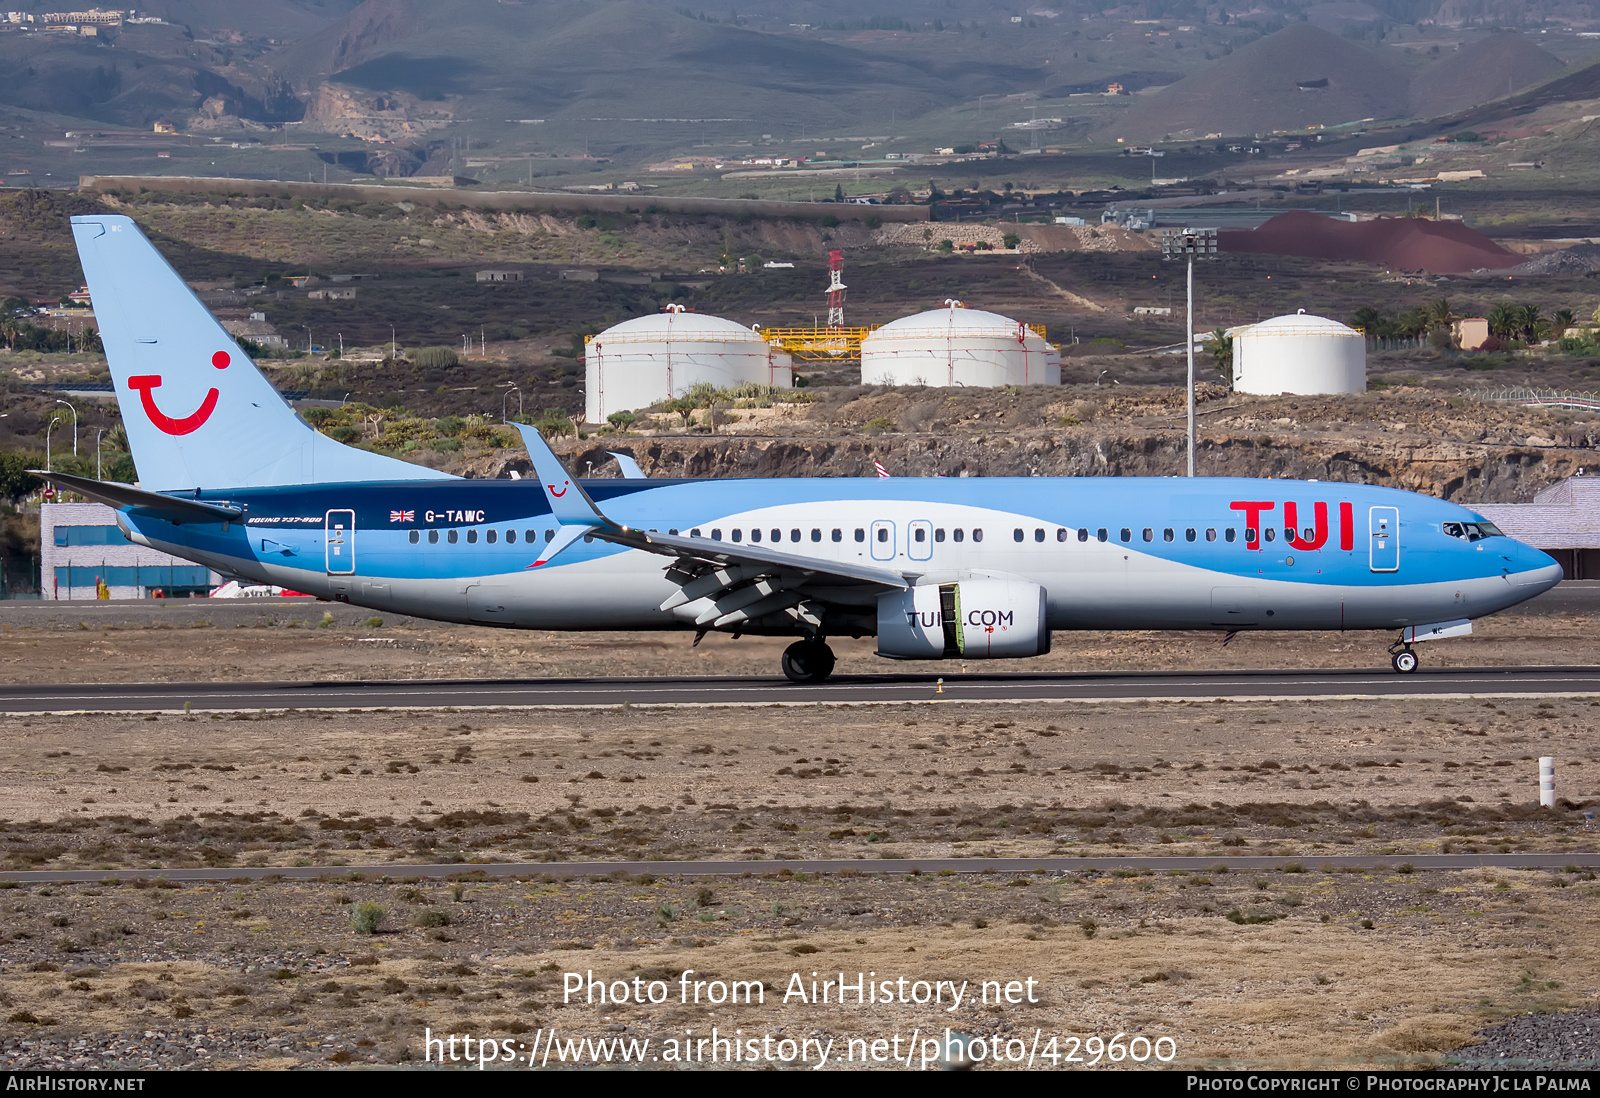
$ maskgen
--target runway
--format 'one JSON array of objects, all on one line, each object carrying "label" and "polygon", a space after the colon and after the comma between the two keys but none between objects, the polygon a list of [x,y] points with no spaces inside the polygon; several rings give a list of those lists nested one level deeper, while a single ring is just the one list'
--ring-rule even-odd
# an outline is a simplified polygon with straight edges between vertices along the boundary
[{"label": "runway", "polygon": [[616,861],[358,865],[0,872],[0,881],[22,884],[90,883],[136,880],[208,882],[278,879],[290,880],[509,877],[606,877],[615,875],[722,876],[801,874],[1005,874],[1137,871],[1152,872],[1382,872],[1460,871],[1477,868],[1571,870],[1600,869],[1600,853],[1494,853],[1484,854],[1267,857],[1118,856],[1092,857]]},{"label": "runway", "polygon": [[1433,698],[1527,698],[1600,696],[1600,668],[1529,667],[1422,670],[1407,676],[1384,670],[1010,674],[892,675],[841,677],[823,684],[797,686],[779,678],[582,679],[20,685],[0,686],[0,714],[283,711],[288,710],[398,710],[658,707],[1050,703],[1109,704],[1151,702]]}]

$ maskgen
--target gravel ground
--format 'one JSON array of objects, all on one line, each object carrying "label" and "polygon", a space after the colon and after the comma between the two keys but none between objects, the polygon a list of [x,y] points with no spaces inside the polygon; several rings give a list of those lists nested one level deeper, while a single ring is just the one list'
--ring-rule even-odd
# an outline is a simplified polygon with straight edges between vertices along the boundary
[{"label": "gravel ground", "polygon": [[1483,1043],[1447,1051],[1441,1055],[1446,1067],[1467,1070],[1600,1070],[1600,1011],[1524,1014],[1480,1031]]}]

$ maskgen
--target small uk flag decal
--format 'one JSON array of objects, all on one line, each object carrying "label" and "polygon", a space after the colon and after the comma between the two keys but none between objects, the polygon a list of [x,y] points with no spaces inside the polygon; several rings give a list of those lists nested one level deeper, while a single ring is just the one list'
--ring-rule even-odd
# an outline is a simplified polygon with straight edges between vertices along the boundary
[{"label": "small uk flag decal", "polygon": [[390,519],[391,523],[409,523],[415,521],[415,510],[392,510],[390,513]]}]

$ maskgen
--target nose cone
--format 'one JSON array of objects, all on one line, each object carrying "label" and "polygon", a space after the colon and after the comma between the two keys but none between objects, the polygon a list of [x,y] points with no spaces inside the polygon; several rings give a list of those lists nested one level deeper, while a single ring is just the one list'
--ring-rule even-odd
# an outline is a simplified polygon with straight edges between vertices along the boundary
[{"label": "nose cone", "polygon": [[1555,586],[1563,577],[1562,567],[1549,555],[1538,549],[1520,542],[1513,541],[1511,551],[1505,554],[1509,559],[1509,572],[1507,579],[1519,588],[1519,592],[1526,598],[1531,598]]}]

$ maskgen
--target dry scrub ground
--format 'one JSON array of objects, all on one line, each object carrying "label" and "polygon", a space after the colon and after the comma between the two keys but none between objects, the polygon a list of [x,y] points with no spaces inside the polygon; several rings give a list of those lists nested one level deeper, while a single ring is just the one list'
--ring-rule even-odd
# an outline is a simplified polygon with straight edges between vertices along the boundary
[{"label": "dry scrub ground", "polygon": [[[422,1060],[424,1029],[531,1043],[543,1035],[650,1038],[654,1055],[687,1031],[833,1040],[837,1064],[849,1040],[953,1029],[1006,1041],[1135,1034],[1176,1041],[1176,1066],[1427,1065],[1496,1020],[1531,1010],[1592,1007],[1600,993],[1599,885],[1580,872],[1244,872],[810,877],[474,879],[471,860],[657,859],[1131,853],[1237,855],[1594,849],[1592,806],[1600,800],[1600,702],[1522,699],[766,708],[3,717],[9,748],[0,765],[0,872],[39,868],[149,868],[144,883],[0,887],[0,1063],[9,1066],[319,1065]],[[238,611],[174,606],[158,629],[119,606],[52,608],[53,618],[0,616],[0,654],[10,680],[530,674],[772,673],[775,643],[605,637],[562,639],[396,622],[369,628],[347,607],[320,629],[321,605]],[[1376,637],[1243,638],[1224,651],[1209,636],[1135,637],[1059,637],[1054,666],[1375,664]],[[1037,1004],[837,1006],[782,1002],[794,972],[938,980],[1035,980]],[[1436,662],[1571,662],[1593,655],[1587,617],[1531,614],[1490,619],[1476,639],[1424,650]],[[563,972],[677,983],[684,968],[704,980],[761,980],[765,1005],[563,1003]],[[296,864],[388,867],[388,878],[184,884],[158,880],[164,867]],[[1558,757],[1560,808],[1535,808],[1537,756]],[[456,883],[408,879],[403,864],[460,861]],[[367,902],[385,909],[382,933],[359,935],[351,918]],[[846,668],[878,670],[863,645],[842,647]]]},{"label": "dry scrub ground", "polygon": [[[1586,701],[1423,701],[1010,706],[1000,715],[961,706],[707,710],[12,717],[0,791],[0,853],[8,867],[151,867],[149,882],[0,889],[0,1059],[12,1066],[307,1064],[420,1060],[424,1029],[529,1042],[553,1025],[564,1036],[666,1038],[739,1028],[750,1034],[847,1040],[952,1028],[1003,1040],[1133,1033],[1176,1040],[1179,1065],[1425,1065],[1506,1015],[1591,1004],[1600,993],[1594,875],[1574,872],[1061,874],[1005,878],[957,875],[476,880],[468,863],[456,885],[407,878],[402,863],[418,860],[1123,853],[1280,854],[1592,848],[1585,807],[1600,798],[1600,708]],[[1038,1003],[961,1008],[783,1003],[793,972],[936,980],[1036,980]],[[699,979],[762,980],[766,1005],[564,1005],[563,972],[676,981],[686,967]],[[161,866],[291,864],[395,865],[386,879],[180,885],[158,880]],[[1536,755],[1561,758],[1562,808],[1533,808]],[[386,932],[358,935],[351,916],[365,902],[385,909]]]}]

